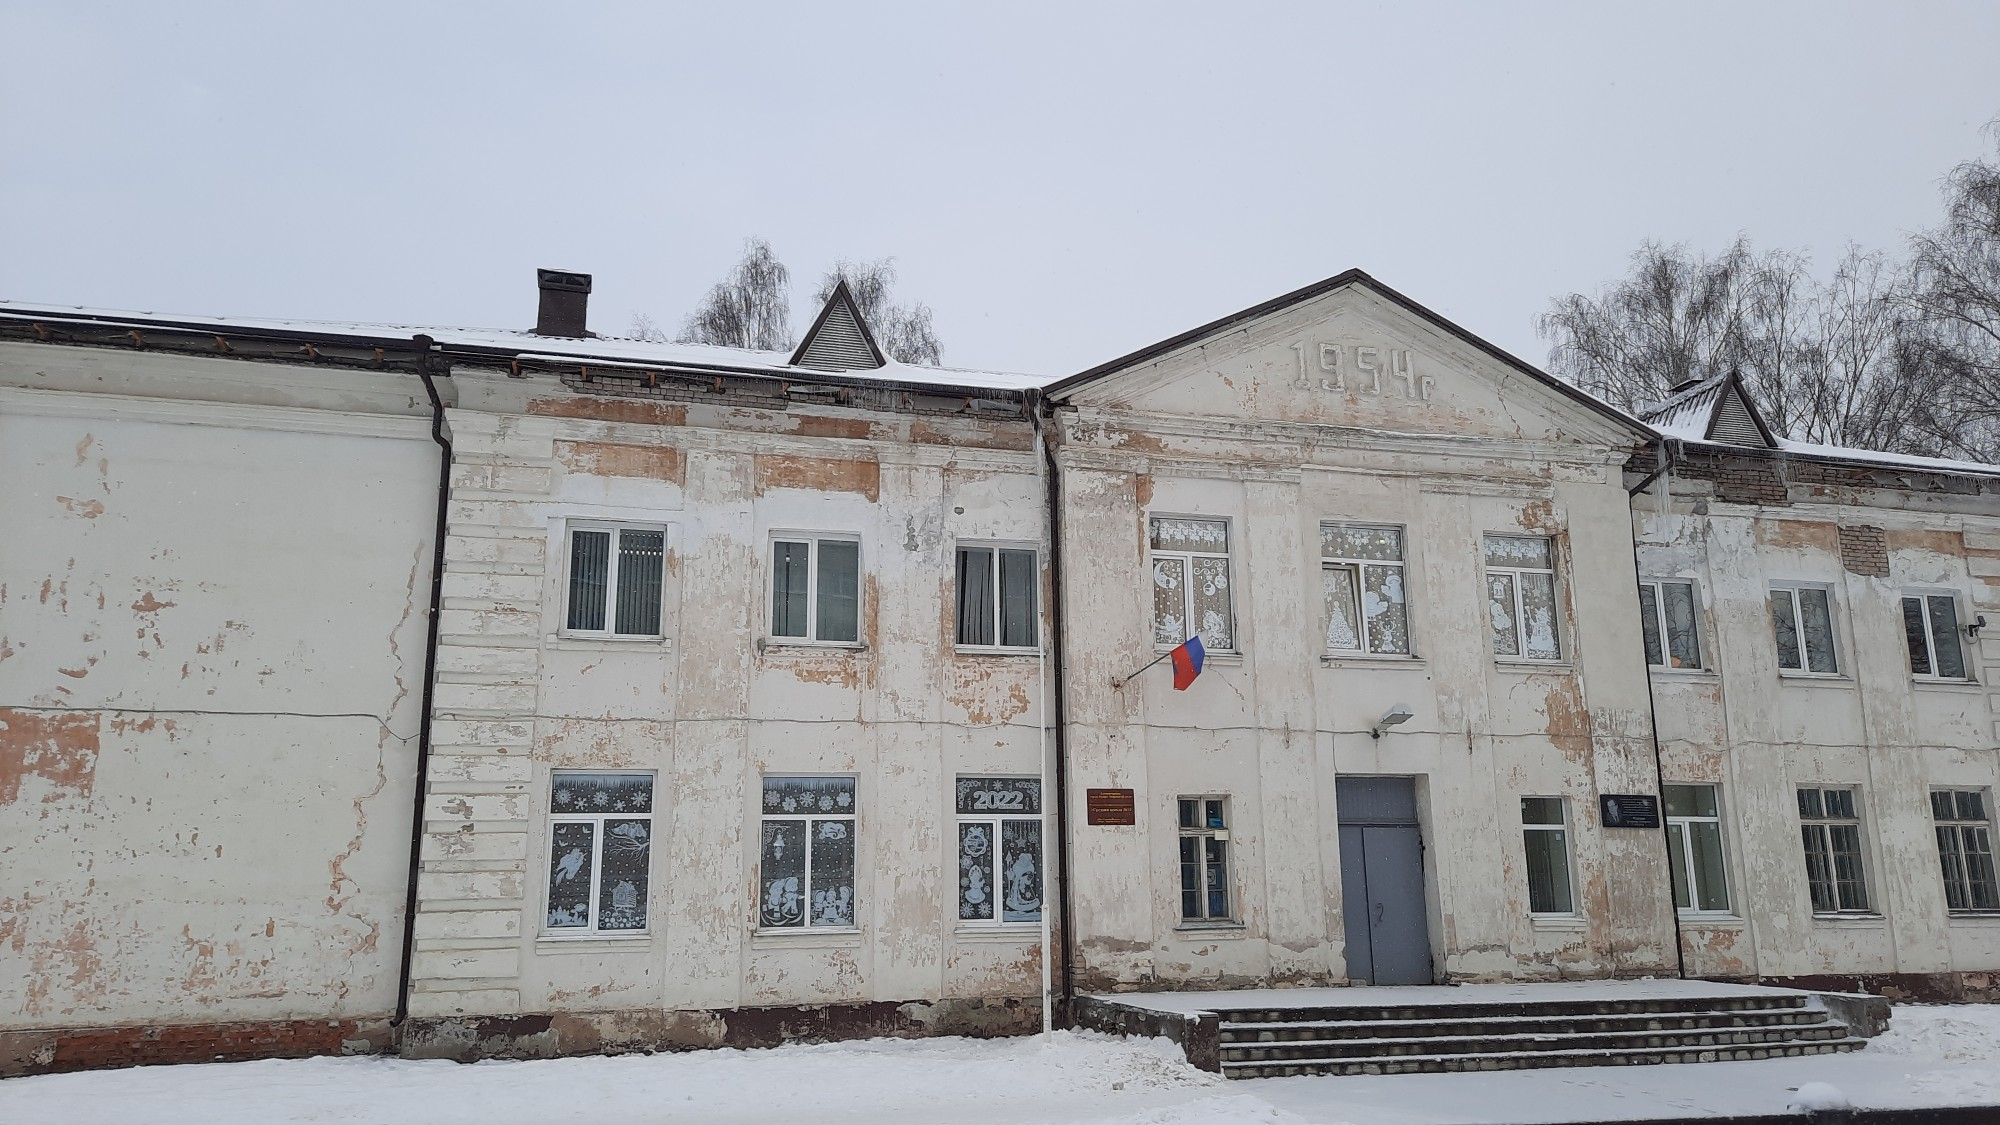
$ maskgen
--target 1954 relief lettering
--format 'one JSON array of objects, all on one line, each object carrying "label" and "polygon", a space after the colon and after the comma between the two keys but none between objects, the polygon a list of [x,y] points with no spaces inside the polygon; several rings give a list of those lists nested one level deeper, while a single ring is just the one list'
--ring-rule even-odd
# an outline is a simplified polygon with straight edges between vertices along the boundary
[{"label": "1954 relief lettering", "polygon": [[1298,366],[1295,386],[1303,389],[1316,386],[1323,391],[1341,393],[1352,391],[1376,395],[1399,396],[1408,399],[1429,400],[1434,384],[1432,377],[1416,373],[1412,351],[1338,342],[1318,342],[1314,344],[1293,344]]}]

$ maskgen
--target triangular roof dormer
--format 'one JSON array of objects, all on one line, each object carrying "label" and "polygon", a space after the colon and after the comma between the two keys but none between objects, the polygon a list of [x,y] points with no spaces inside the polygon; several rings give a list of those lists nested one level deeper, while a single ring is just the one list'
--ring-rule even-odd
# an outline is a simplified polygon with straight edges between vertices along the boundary
[{"label": "triangular roof dormer", "polygon": [[887,363],[887,358],[878,346],[846,283],[843,279],[838,284],[790,359],[790,365],[825,371],[847,371],[883,368]]},{"label": "triangular roof dormer", "polygon": [[1775,449],[1779,444],[1743,387],[1739,374],[1734,371],[1685,388],[1665,401],[1643,412],[1640,417],[1668,437],[1756,448]]}]

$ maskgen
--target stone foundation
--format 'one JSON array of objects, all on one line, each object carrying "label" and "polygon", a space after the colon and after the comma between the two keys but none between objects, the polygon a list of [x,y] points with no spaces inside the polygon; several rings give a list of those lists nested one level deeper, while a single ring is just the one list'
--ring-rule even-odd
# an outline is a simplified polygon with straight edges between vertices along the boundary
[{"label": "stone foundation", "polygon": [[150,1065],[379,1053],[390,1048],[394,1036],[386,1018],[359,1020],[309,1020],[105,1028],[48,1029],[0,1031],[0,1077]]}]

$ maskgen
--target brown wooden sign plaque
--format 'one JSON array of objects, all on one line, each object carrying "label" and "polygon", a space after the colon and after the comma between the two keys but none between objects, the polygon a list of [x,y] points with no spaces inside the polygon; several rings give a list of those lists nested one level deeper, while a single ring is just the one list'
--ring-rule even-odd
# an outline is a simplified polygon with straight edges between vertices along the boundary
[{"label": "brown wooden sign plaque", "polygon": [[1086,791],[1087,825],[1128,826],[1136,824],[1135,798],[1133,788],[1091,788]]}]

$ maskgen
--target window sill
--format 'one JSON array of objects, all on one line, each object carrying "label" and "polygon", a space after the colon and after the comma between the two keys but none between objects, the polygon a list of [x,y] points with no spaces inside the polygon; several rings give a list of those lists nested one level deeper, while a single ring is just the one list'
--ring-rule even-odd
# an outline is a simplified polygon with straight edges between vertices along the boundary
[{"label": "window sill", "polygon": [[953,649],[954,655],[980,657],[1005,657],[1035,659],[1041,655],[1039,649],[1031,648],[988,646],[955,645]]},{"label": "window sill", "polygon": [[960,943],[1002,943],[1013,944],[1039,942],[1041,934],[1040,923],[1013,923],[997,926],[960,926],[953,930],[953,941]]},{"label": "window sill", "polygon": [[757,949],[770,948],[853,948],[861,945],[862,935],[858,927],[799,927],[795,928],[759,929],[752,933],[752,947]]},{"label": "window sill", "polygon": [[1649,665],[1648,670],[1651,675],[1667,679],[1713,680],[1718,678],[1718,672],[1711,668],[1670,668],[1662,666]]},{"label": "window sill", "polygon": [[1589,928],[1588,920],[1580,915],[1570,914],[1531,914],[1530,918],[1533,928],[1538,931],[1563,932],[1582,932]]},{"label": "window sill", "polygon": [[[1230,666],[1238,666],[1244,662],[1244,652],[1237,650],[1204,649],[1204,665],[1211,664]],[[1156,656],[1164,656],[1174,651],[1179,646],[1155,647]]]},{"label": "window sill", "polygon": [[1813,925],[1834,928],[1871,929],[1881,929],[1886,927],[1886,917],[1876,912],[1842,912],[1840,913],[1815,913],[1812,917]]},{"label": "window sill", "polygon": [[672,637],[622,637],[553,633],[545,635],[543,642],[545,648],[560,650],[595,651],[671,651],[675,645]]},{"label": "window sill", "polygon": [[1836,673],[1816,673],[1781,669],[1778,674],[1781,681],[1802,686],[1851,686],[1854,682],[1851,677]]},{"label": "window sill", "polygon": [[1683,911],[1678,913],[1678,918],[1683,927],[1696,928],[1741,929],[1747,924],[1743,917],[1729,914],[1705,913],[1695,913]]},{"label": "window sill", "polygon": [[1493,665],[1500,671],[1518,673],[1556,672],[1565,673],[1573,671],[1573,664],[1568,661],[1543,661],[1502,658],[1496,658]]},{"label": "window sill", "polygon": [[616,953],[643,951],[650,948],[654,935],[648,931],[615,937],[602,934],[576,935],[538,934],[534,946],[536,955],[561,954]]},{"label": "window sill", "polygon": [[759,637],[756,643],[759,652],[769,655],[789,655],[796,656],[819,655],[840,655],[864,652],[869,648],[865,642],[840,642],[818,641],[801,638],[779,638]]},{"label": "window sill", "polygon": [[1913,687],[1920,690],[1939,691],[1954,693],[1983,693],[1986,689],[1986,685],[1967,679],[1929,679],[1913,677],[1912,682]]},{"label": "window sill", "polygon": [[1983,929],[1992,928],[2000,928],[2000,911],[1949,911],[1948,916],[1948,925],[1952,926]]},{"label": "window sill", "polygon": [[1321,655],[1320,664],[1325,667],[1367,668],[1372,669],[1422,669],[1427,666],[1423,657],[1411,655],[1355,654],[1328,652]]},{"label": "window sill", "polygon": [[1246,923],[1239,921],[1183,921],[1174,927],[1174,933],[1182,935],[1196,935],[1213,938],[1244,938],[1248,933]]}]

